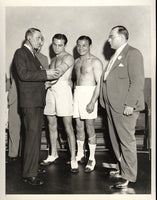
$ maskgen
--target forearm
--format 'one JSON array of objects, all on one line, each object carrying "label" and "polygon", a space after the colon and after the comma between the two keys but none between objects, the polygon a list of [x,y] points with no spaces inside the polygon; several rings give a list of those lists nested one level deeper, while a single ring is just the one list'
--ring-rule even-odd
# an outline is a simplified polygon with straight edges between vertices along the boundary
[{"label": "forearm", "polygon": [[98,100],[100,89],[100,85],[97,85],[95,88],[94,93],[93,91],[93,95],[90,102],[91,103],[96,104],[94,103]]},{"label": "forearm", "polygon": [[99,94],[99,88],[97,85],[94,90],[93,95],[91,99],[91,100],[86,107],[86,110],[88,113],[92,113],[94,109],[96,101],[97,101]]},{"label": "forearm", "polygon": [[63,65],[65,66],[60,66],[55,69],[56,75],[57,80],[58,79],[71,67],[67,65]]},{"label": "forearm", "polygon": [[102,63],[101,61],[97,59],[95,62],[95,64],[93,70],[94,78],[95,76],[96,86],[92,97],[91,102],[94,103],[96,102],[99,96],[100,90],[100,81],[102,73],[103,67]]}]

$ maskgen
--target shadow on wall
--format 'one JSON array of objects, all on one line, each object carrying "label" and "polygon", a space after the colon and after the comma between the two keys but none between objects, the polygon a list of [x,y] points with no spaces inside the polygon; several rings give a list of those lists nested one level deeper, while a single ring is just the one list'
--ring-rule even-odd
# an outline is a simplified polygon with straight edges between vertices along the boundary
[{"label": "shadow on wall", "polygon": [[109,61],[111,57],[115,52],[115,50],[111,48],[111,47],[108,41],[106,41],[103,48],[103,54],[105,58],[105,60]]},{"label": "shadow on wall", "polygon": [[55,54],[53,50],[52,45],[50,45],[49,48],[49,55],[50,59],[53,59],[55,56]]},{"label": "shadow on wall", "polygon": [[77,47],[75,46],[73,50],[73,56],[75,60],[79,57],[79,53],[77,51]]}]

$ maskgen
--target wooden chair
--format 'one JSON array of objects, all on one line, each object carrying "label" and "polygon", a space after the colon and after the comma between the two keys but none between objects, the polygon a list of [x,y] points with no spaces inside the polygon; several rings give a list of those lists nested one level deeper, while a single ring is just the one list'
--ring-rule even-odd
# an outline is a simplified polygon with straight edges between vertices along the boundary
[{"label": "wooden chair", "polygon": [[[145,103],[145,109],[140,112],[139,115],[138,119],[137,120],[135,135],[137,140],[140,139],[141,139],[142,143],[141,144],[141,150],[149,151],[150,146],[149,137],[149,120],[148,122],[149,113],[148,106],[146,102]],[[143,142],[142,140],[143,137]]]}]

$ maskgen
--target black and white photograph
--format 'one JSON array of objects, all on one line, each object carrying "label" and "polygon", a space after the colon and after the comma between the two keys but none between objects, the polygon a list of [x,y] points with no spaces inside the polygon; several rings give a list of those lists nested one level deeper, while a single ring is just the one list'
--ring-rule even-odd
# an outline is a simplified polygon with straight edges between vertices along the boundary
[{"label": "black and white photograph", "polygon": [[0,37],[1,48],[0,53],[0,63],[1,67],[0,74],[0,152],[0,199],[46,199],[83,199],[106,200],[122,199],[154,200],[156,195],[156,127],[155,123],[156,75],[156,45],[155,0],[115,0],[89,1],[47,0],[43,1],[37,0],[30,1],[10,0],[0,0],[0,24],[1,28]]}]

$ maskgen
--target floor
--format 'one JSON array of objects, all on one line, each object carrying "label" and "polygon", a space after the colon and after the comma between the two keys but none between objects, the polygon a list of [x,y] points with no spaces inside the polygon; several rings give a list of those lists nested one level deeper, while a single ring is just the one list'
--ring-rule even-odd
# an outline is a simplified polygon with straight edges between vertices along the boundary
[{"label": "floor", "polygon": [[[21,159],[12,164],[6,164],[6,194],[151,194],[151,162],[149,159],[148,153],[138,153],[138,175],[136,184],[130,183],[127,189],[123,189],[119,190],[113,189],[112,186],[115,183],[116,179],[112,177],[107,176],[104,172],[104,168],[102,166],[102,162],[106,161],[109,155],[107,151],[100,152],[96,152],[96,158],[97,162],[95,170],[89,174],[84,173],[84,165],[79,165],[79,174],[72,174],[70,171],[70,166],[71,165],[67,164],[68,159],[68,155],[67,151],[59,151],[59,157],[54,164],[47,167],[47,173],[43,175],[44,181],[44,186],[32,186],[22,182],[21,175]],[[40,160],[44,159],[47,155],[47,151],[41,151]]]}]

